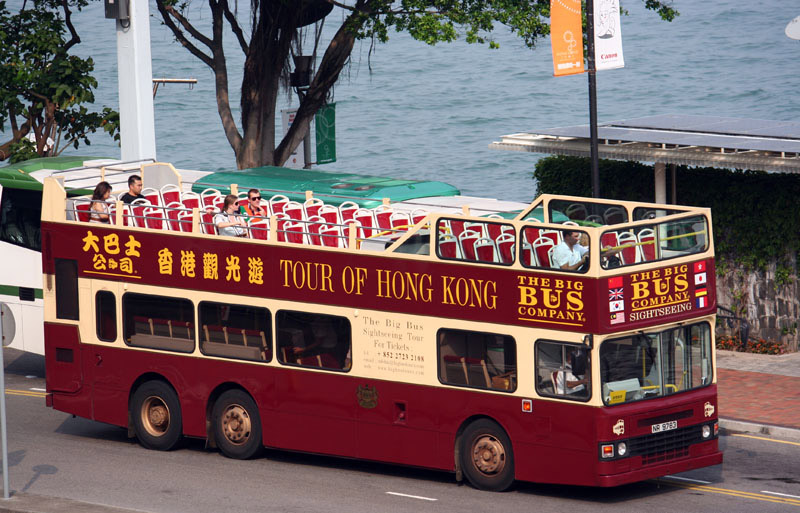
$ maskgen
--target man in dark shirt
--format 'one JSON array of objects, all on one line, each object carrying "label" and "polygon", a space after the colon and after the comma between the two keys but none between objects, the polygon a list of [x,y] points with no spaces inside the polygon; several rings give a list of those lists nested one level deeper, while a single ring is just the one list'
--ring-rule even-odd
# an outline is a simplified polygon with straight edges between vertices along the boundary
[{"label": "man in dark shirt", "polygon": [[142,198],[141,193],[143,185],[141,176],[136,175],[131,175],[128,180],[129,191],[120,197],[120,200],[127,204],[129,204],[137,199]]}]

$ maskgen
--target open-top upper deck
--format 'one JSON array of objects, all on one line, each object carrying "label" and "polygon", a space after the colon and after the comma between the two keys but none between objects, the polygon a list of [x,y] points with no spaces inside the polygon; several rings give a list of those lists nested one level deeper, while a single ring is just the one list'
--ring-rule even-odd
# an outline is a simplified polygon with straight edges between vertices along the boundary
[{"label": "open-top upper deck", "polygon": [[[709,209],[544,195],[521,211],[475,216],[466,208],[459,214],[438,212],[433,207],[408,211],[385,203],[369,210],[352,203],[328,204],[308,194],[304,204],[279,197],[266,202],[268,217],[248,219],[247,239],[216,235],[211,212],[220,198],[182,192],[176,185],[173,202],[162,196],[159,204],[127,206],[116,201],[111,207],[113,223],[88,223],[89,199],[69,199],[57,180],[45,181],[42,216],[45,273],[52,273],[53,258],[76,260],[79,276],[244,295],[587,333],[612,333],[712,314],[715,304],[711,222]],[[588,263],[573,271],[561,268],[558,252],[567,232],[578,232]]]}]

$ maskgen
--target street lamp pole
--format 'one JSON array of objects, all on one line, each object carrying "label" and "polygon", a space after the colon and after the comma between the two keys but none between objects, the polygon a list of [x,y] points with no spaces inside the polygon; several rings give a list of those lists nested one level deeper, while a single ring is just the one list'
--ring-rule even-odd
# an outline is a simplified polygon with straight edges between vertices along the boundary
[{"label": "street lamp pole", "polygon": [[590,146],[591,166],[592,196],[596,198],[600,197],[599,163],[598,146],[597,119],[596,76],[594,39],[594,25],[593,0],[586,0],[587,40],[587,53],[589,96],[590,124]]}]

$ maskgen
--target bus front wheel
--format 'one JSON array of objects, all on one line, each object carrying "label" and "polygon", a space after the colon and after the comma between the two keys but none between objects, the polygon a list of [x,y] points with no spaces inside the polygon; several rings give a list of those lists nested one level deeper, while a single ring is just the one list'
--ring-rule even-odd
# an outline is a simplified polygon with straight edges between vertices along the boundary
[{"label": "bus front wheel", "polygon": [[460,462],[462,471],[472,485],[480,490],[502,491],[510,487],[514,480],[514,460],[511,442],[503,429],[496,423],[488,419],[479,419],[469,424],[461,435]]},{"label": "bus front wheel", "polygon": [[259,454],[262,448],[261,422],[256,404],[248,394],[240,390],[235,389],[224,392],[215,403],[212,414],[212,422],[216,444],[225,456],[236,459],[250,459]]},{"label": "bus front wheel", "polygon": [[132,397],[131,408],[131,415],[136,435],[142,446],[149,449],[166,451],[175,448],[182,436],[182,423],[180,403],[177,395],[171,387],[162,381],[150,381],[139,386]]}]

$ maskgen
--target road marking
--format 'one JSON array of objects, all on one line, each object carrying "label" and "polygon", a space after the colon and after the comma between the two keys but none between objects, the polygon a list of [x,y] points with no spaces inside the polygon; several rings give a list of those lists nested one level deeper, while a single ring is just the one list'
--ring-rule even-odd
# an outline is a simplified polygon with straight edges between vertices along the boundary
[{"label": "road marking", "polygon": [[436,501],[439,499],[420,496],[406,494],[394,492],[386,492],[386,494],[404,497],[417,499],[431,501]]},{"label": "road marking", "polygon": [[791,445],[800,446],[800,442],[796,442],[781,440],[779,440],[751,435],[743,434],[732,434],[729,436],[749,438],[771,442],[787,444]]},{"label": "road marking", "polygon": [[711,484],[711,482],[707,481],[692,479],[683,477],[675,476],[665,476],[665,478],[678,480],[692,482],[702,484]]},{"label": "road marking", "polygon": [[13,395],[24,396],[44,398],[47,394],[44,392],[25,390],[21,390],[7,389],[6,392],[7,395]]},{"label": "road marking", "polygon": [[780,504],[791,505],[800,507],[800,500],[792,498],[774,497],[751,492],[700,485],[685,484],[681,483],[666,481],[659,481],[666,485],[704,492],[727,495],[740,498],[770,502]]},{"label": "road marking", "polygon": [[28,390],[39,392],[46,392],[46,389],[38,388],[31,388]]},{"label": "road marking", "polygon": [[763,493],[780,496],[792,498],[800,499],[800,496],[785,494],[777,492],[765,491],[760,492]]}]

